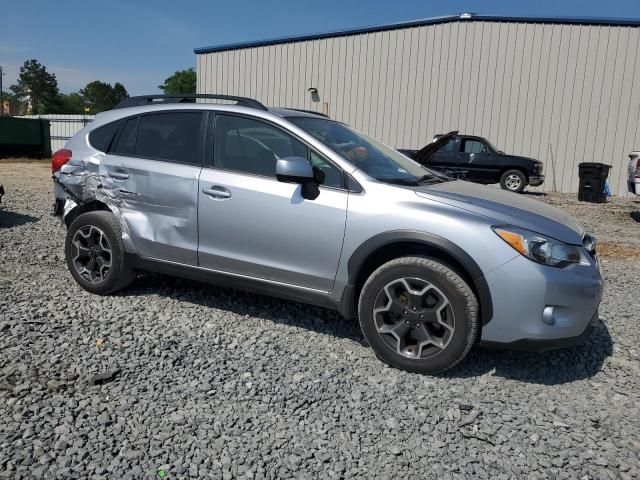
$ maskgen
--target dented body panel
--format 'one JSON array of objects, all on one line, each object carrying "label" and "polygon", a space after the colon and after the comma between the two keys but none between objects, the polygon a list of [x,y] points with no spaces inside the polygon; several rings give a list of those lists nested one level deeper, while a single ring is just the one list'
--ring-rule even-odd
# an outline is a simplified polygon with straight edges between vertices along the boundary
[{"label": "dented body panel", "polygon": [[[348,316],[354,315],[358,292],[363,280],[357,276],[389,244],[419,243],[428,251],[439,250],[459,264],[479,298],[483,316],[482,341],[508,343],[523,340],[545,341],[580,333],[593,317],[602,293],[602,280],[596,259],[566,270],[535,264],[522,256],[495,234],[491,227],[508,224],[580,246],[584,232],[570,217],[543,204],[460,181],[410,186],[379,181],[291,121],[286,116],[304,117],[310,114],[288,110],[263,110],[233,105],[179,104],[124,108],[101,114],[66,144],[73,157],[54,174],[54,198],[64,202],[61,214],[67,220],[84,207],[111,211],[119,224],[125,249],[136,261],[152,261],[164,267],[158,270],[197,279],[215,277],[245,288],[334,308]],[[301,195],[301,186],[266,176],[217,168],[211,149],[213,124],[211,112],[230,112],[270,123],[289,133],[338,168],[344,179],[343,188],[319,186],[319,195],[310,201]],[[137,114],[197,109],[207,112],[203,121],[200,165],[106,153],[95,148],[89,143],[89,133],[102,126]],[[551,305],[558,313],[557,326],[544,324],[543,311]],[[514,288],[526,281],[535,282],[535,288]]]}]

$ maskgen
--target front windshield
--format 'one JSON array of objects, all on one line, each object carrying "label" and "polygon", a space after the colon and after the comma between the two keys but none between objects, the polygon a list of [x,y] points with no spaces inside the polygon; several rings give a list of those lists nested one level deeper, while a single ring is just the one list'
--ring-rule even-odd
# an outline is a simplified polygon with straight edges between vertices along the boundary
[{"label": "front windshield", "polygon": [[365,173],[381,181],[409,184],[414,184],[429,179],[444,180],[443,176],[424,167],[393,149],[363,134],[352,129],[346,125],[332,120],[303,117],[296,117],[289,120],[326,145]]}]

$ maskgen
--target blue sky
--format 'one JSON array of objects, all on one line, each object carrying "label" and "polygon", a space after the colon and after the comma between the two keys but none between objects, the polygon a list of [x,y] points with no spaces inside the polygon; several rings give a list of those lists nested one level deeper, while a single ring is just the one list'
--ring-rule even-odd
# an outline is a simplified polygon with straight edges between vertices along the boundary
[{"label": "blue sky", "polygon": [[36,58],[57,76],[62,91],[71,92],[96,79],[111,82],[121,81],[131,94],[154,93],[166,77],[176,70],[196,66],[193,48],[198,47],[290,35],[313,33],[467,12],[482,14],[528,16],[574,16],[640,18],[640,0],[437,0],[378,0],[360,1],[338,0],[234,0],[230,1],[200,0],[109,0],[103,1],[55,0],[0,0],[2,15],[0,25],[0,64],[5,68],[4,89],[16,80],[19,67],[26,59]]}]

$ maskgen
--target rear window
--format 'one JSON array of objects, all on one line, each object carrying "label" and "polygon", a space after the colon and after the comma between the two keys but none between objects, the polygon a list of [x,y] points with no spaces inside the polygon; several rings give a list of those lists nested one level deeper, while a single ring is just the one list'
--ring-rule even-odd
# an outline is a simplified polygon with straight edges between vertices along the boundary
[{"label": "rear window", "polygon": [[105,153],[109,147],[119,125],[119,121],[116,122],[113,122],[97,128],[89,133],[89,142],[92,147]]}]

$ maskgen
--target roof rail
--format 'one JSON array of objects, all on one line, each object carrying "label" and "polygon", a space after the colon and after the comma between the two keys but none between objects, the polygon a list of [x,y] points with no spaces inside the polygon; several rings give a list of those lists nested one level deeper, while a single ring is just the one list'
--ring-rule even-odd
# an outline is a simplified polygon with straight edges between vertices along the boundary
[{"label": "roof rail", "polygon": [[285,107],[287,110],[298,111],[300,112],[312,114],[328,118],[331,118],[327,114],[311,110],[295,108]]},{"label": "roof rail", "polygon": [[197,98],[235,101],[237,105],[266,111],[268,109],[261,103],[256,100],[250,98],[237,96],[227,95],[203,94],[172,94],[160,95],[153,95],[135,96],[127,98],[118,103],[113,109],[126,108],[130,107],[169,103],[194,103]]}]

